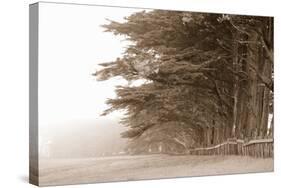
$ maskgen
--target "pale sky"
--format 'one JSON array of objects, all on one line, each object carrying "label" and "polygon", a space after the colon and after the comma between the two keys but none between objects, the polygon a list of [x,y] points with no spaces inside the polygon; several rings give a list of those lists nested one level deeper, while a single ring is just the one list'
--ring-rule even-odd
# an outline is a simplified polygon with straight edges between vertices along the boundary
[{"label": "pale sky", "polygon": [[[114,86],[126,83],[121,79],[113,79],[109,81],[97,82],[91,74],[98,68],[98,63],[112,61],[121,56],[127,42],[121,42],[121,38],[119,38],[110,33],[104,33],[100,25],[108,23],[105,18],[118,21],[123,21],[124,16],[128,16],[131,14],[142,10],[138,9],[120,8],[73,5],[41,3],[39,9],[39,106],[39,126],[48,126],[48,128],[73,121],[100,119],[99,115],[106,109],[105,100],[114,97]],[[112,118],[118,120],[121,114],[117,112],[103,118]]]}]

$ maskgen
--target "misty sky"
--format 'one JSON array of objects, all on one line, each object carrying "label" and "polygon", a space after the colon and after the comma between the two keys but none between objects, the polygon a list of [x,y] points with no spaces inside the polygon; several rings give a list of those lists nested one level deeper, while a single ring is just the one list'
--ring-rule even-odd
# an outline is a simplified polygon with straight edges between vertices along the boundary
[{"label": "misty sky", "polygon": [[[142,11],[138,9],[87,6],[41,3],[39,10],[40,14],[39,35],[39,116],[40,126],[48,126],[48,128],[69,122],[79,120],[96,120],[105,108],[106,110],[105,99],[114,97],[114,86],[126,83],[121,78],[103,82],[97,82],[91,74],[99,68],[98,63],[106,62],[114,60],[121,55],[127,43],[120,37],[117,37],[110,33],[103,32],[104,29],[100,26],[107,23],[106,18],[118,21],[124,21],[123,18],[135,12]],[[108,119],[118,119],[121,114],[117,112],[105,117]]]},{"label": "misty sky", "polygon": [[[113,151],[112,145],[118,150],[123,147],[125,140],[120,138],[120,134],[124,129],[118,122],[123,113],[115,112],[105,117],[99,115],[108,107],[105,103],[107,98],[114,98],[115,94],[114,90],[116,85],[126,84],[126,82],[120,78],[115,78],[108,81],[99,82],[91,75],[99,68],[98,63],[114,61],[116,58],[121,56],[127,43],[124,38],[115,36],[111,33],[105,33],[101,25],[108,23],[106,19],[122,22],[124,17],[130,15],[135,12],[142,11],[141,9],[118,8],[110,7],[77,5],[63,4],[40,3],[39,6],[39,146],[40,156],[63,156],[74,157],[78,153],[85,156],[109,151]],[[84,146],[84,150],[80,152],[82,144]]]}]

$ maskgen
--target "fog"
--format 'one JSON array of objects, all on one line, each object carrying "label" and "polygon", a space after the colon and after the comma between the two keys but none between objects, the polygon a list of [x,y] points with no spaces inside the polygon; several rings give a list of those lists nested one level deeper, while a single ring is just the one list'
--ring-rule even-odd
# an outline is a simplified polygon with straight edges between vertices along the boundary
[{"label": "fog", "polygon": [[126,144],[127,139],[120,138],[120,134],[125,128],[117,123],[116,124],[116,120],[104,118],[94,119],[76,121],[68,122],[63,125],[59,125],[57,129],[52,131],[52,135],[48,129],[41,129],[40,136],[40,151],[41,157],[46,158],[66,158],[89,157],[99,157],[106,156],[119,155],[123,154]]},{"label": "fog", "polygon": [[114,88],[118,85],[123,85],[127,83],[121,78],[116,78],[103,82],[96,81],[92,73],[99,69],[99,63],[112,61],[121,56],[128,43],[121,36],[115,36],[111,33],[106,33],[101,26],[108,23],[107,19],[123,22],[125,17],[142,10],[138,9],[107,7],[77,6],[65,4],[40,3],[40,13],[39,36],[39,139],[40,157],[58,158],[95,157],[121,154],[126,144],[126,139],[120,138],[120,134],[124,128],[118,124],[122,116],[122,112],[116,112],[102,118],[100,114],[109,107],[104,102],[109,98],[115,98]]}]

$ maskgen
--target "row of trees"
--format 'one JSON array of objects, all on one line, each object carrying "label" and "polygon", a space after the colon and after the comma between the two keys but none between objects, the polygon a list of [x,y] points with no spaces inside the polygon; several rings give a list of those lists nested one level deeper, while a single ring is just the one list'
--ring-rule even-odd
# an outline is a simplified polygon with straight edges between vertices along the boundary
[{"label": "row of trees", "polygon": [[[120,122],[129,129],[122,133],[123,137],[130,139],[129,150],[135,153],[153,151],[181,153],[193,147],[214,145],[232,137],[244,139],[251,139],[259,137],[266,137],[272,133],[273,127],[268,130],[268,115],[273,111],[273,18],[248,16],[213,14],[158,10],[135,13],[126,18],[126,22],[120,23],[113,21],[103,27],[109,32],[119,35],[125,36],[130,43],[122,57],[118,57],[115,61],[99,64],[103,67],[94,74],[98,80],[107,80],[113,77],[120,76],[128,81],[128,86],[117,86],[116,91],[117,97],[106,102],[111,107],[105,111],[104,115],[116,110],[126,110],[125,116]],[[143,80],[143,84],[135,87],[133,83],[137,80]]]}]

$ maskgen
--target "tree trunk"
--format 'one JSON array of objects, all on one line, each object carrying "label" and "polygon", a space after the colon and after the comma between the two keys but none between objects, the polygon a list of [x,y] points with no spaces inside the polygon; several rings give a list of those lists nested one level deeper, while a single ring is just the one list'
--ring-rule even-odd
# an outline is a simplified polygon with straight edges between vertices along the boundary
[{"label": "tree trunk", "polygon": [[[249,83],[248,88],[249,88],[248,92],[250,96],[249,99],[247,106],[248,104],[248,114],[247,125],[246,136],[251,139],[251,138],[255,138],[257,135],[257,123],[258,109],[257,102],[258,82],[256,70],[258,70],[258,45],[256,44],[249,44],[248,47],[247,60],[247,64],[249,72],[248,73],[249,79]],[[248,40],[251,41],[258,41],[258,36],[256,32],[252,32],[251,35]]]},{"label": "tree trunk", "polygon": [[233,121],[231,133],[231,137],[235,137],[236,133],[235,135],[237,120],[237,112],[238,100],[239,82],[239,78],[237,74],[238,74],[240,65],[239,64],[239,60],[238,53],[239,45],[237,41],[240,39],[239,36],[238,32],[235,32],[234,36],[232,37],[234,38],[236,42],[234,42],[233,47],[233,69],[235,73],[234,76],[233,93]]},{"label": "tree trunk", "polygon": [[[259,135],[262,137],[267,136],[268,128],[268,119],[270,111],[270,95],[271,89],[269,88],[264,84],[264,87],[262,111],[260,126]],[[261,73],[263,78],[265,78],[268,80],[272,80],[272,75],[273,63],[269,57],[267,57],[267,52],[264,48],[263,50],[263,62],[262,71]],[[268,27],[266,29],[264,32],[265,34],[263,35],[266,35],[261,37],[265,38],[268,42],[268,47],[273,50],[273,19],[271,18],[269,18],[267,22]]]}]

